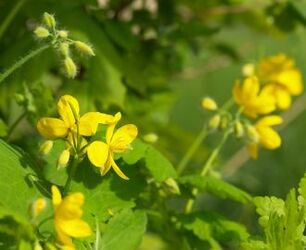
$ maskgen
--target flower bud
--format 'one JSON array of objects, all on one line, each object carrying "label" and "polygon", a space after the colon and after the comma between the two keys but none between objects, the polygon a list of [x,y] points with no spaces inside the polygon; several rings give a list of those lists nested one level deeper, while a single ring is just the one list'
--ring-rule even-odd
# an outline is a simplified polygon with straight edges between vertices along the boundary
[{"label": "flower bud", "polygon": [[95,56],[95,54],[93,50],[90,46],[83,42],[79,41],[75,41],[74,44],[77,50],[78,50],[82,53],[86,55],[93,56]]},{"label": "flower bud", "polygon": [[218,107],[217,103],[213,99],[209,97],[206,97],[202,99],[202,107],[207,110],[213,111],[218,109]]},{"label": "flower bud", "polygon": [[235,135],[237,138],[241,138],[244,134],[244,129],[242,123],[240,121],[236,121],[234,125],[234,131]]},{"label": "flower bud", "polygon": [[247,125],[246,129],[246,133],[247,137],[248,138],[250,142],[257,144],[258,143],[260,138],[259,139],[259,135],[255,127],[251,125]]},{"label": "flower bud", "polygon": [[34,245],[34,250],[43,250],[42,246],[40,245],[39,241],[36,241]]},{"label": "flower bud", "polygon": [[45,141],[40,147],[39,151],[42,155],[46,155],[50,152],[53,147],[53,143],[54,145],[53,141],[49,140]]},{"label": "flower bud", "polygon": [[63,38],[67,38],[68,36],[68,32],[64,30],[62,30],[58,31],[58,33],[59,37]]},{"label": "flower bud", "polygon": [[229,118],[227,116],[223,116],[220,122],[220,128],[221,130],[225,130],[228,126],[229,122]]},{"label": "flower bud", "polygon": [[58,159],[58,168],[65,168],[67,165],[69,161],[70,157],[70,151],[68,149],[64,149],[66,150],[63,150]]},{"label": "flower bud", "polygon": [[34,30],[34,32],[37,37],[42,39],[48,37],[50,34],[50,32],[48,31],[49,30],[41,26],[40,26],[38,27]]},{"label": "flower bud", "polygon": [[148,143],[155,143],[159,138],[157,134],[153,133],[149,133],[143,136],[143,140]]},{"label": "flower bud", "polygon": [[59,49],[60,53],[65,57],[69,57],[69,44],[65,42],[61,43],[60,42]]},{"label": "flower bud", "polygon": [[54,16],[46,12],[43,15],[43,22],[50,28],[54,29],[56,25],[56,22]]},{"label": "flower bud", "polygon": [[209,128],[213,129],[217,129],[219,127],[221,120],[221,119],[220,115],[216,114],[218,115],[215,115],[210,119],[208,124]]},{"label": "flower bud", "polygon": [[74,62],[70,57],[66,57],[64,60],[64,67],[68,77],[71,78],[75,78],[75,77],[77,73],[77,68]]},{"label": "flower bud", "polygon": [[48,242],[44,245],[45,249],[46,250],[56,250],[59,249],[52,244],[53,243]]},{"label": "flower bud", "polygon": [[254,75],[255,71],[255,65],[251,63],[250,63],[243,65],[242,70],[242,72],[243,76],[248,77]]},{"label": "flower bud", "polygon": [[173,194],[178,194],[179,196],[180,192],[180,189],[176,181],[172,178],[169,178],[164,181],[164,182],[166,185],[169,191]]},{"label": "flower bud", "polygon": [[46,208],[46,200],[43,198],[39,198],[35,200],[32,204],[31,209],[32,217],[35,218],[39,215],[40,215],[42,211]]}]

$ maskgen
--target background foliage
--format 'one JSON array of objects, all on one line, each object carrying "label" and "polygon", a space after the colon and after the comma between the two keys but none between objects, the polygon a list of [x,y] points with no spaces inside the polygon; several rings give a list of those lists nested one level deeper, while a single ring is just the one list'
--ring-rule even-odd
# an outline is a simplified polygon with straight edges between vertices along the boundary
[{"label": "background foliage", "polygon": [[[302,96],[284,117],[291,123],[282,127],[283,146],[274,152],[260,152],[260,158],[256,161],[249,160],[237,141],[231,141],[224,150],[217,167],[222,167],[221,174],[228,183],[212,177],[202,181],[194,175],[202,165],[218,137],[209,137],[206,143],[200,148],[187,169],[188,176],[178,179],[183,197],[190,195],[190,187],[197,187],[205,191],[196,204],[197,212],[190,216],[178,215],[183,206],[183,199],[167,194],[167,186],[163,182],[170,177],[177,177],[175,167],[207,119],[199,104],[202,97],[208,95],[213,96],[221,103],[230,98],[233,81],[241,76],[241,65],[256,61],[264,56],[283,52],[293,57],[305,76],[306,69],[304,48],[306,17],[306,1],[302,0],[223,0],[195,1],[181,0],[153,1],[113,0],[107,1],[85,0],[22,0],[10,1],[0,0],[0,73],[41,42],[33,39],[32,31],[40,21],[43,12],[54,13],[62,28],[69,30],[72,38],[86,41],[95,48],[96,57],[89,59],[81,57],[73,58],[79,63],[79,75],[73,80],[65,78],[60,66],[59,56],[49,50],[30,61],[0,86],[0,136],[14,146],[9,146],[2,140],[0,144],[1,174],[0,180],[1,202],[6,205],[0,213],[0,221],[4,221],[0,228],[0,241],[4,249],[14,243],[14,237],[26,242],[34,237],[26,221],[27,207],[32,200],[43,194],[47,195],[51,182],[61,186],[66,178],[66,171],[55,172],[57,157],[62,145],[57,143],[52,154],[43,159],[37,157],[38,146],[41,140],[34,127],[39,117],[54,115],[56,101],[60,95],[68,93],[77,97],[84,111],[95,109],[112,113],[120,111],[124,114],[125,122],[133,122],[139,127],[141,139],[146,133],[156,133],[160,139],[152,146],[138,140],[133,144],[134,150],[119,159],[131,180],[125,183],[112,174],[102,178],[86,166],[88,162],[83,162],[73,184],[73,190],[80,190],[86,195],[85,216],[94,228],[96,219],[92,214],[98,216],[102,233],[101,244],[103,250],[130,249],[146,249],[188,249],[181,235],[185,235],[192,244],[191,249],[236,249],[236,241],[246,241],[250,234],[264,234],[256,222],[255,207],[248,202],[251,196],[275,196],[286,199],[286,209],[295,197],[294,190],[287,194],[291,188],[295,187],[304,174],[304,154],[306,144],[302,138],[304,133],[306,97]],[[26,116],[10,135],[10,131],[15,121],[25,112]],[[18,234],[10,237],[6,225],[16,225]],[[256,242],[258,250],[268,242]],[[22,94],[26,99],[21,102],[16,93]],[[155,216],[155,210],[162,215],[162,219]],[[163,194],[167,202],[159,201]],[[21,192],[12,200],[17,189]],[[260,207],[261,200],[256,200],[256,206]],[[155,180],[148,186],[148,178]],[[175,242],[178,237],[183,241]]]}]

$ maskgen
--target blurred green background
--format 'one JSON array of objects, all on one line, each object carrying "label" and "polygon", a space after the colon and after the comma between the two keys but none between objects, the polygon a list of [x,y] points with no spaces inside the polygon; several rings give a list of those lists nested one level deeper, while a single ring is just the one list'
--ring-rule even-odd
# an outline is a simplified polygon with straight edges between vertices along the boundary
[{"label": "blurred green background", "polygon": [[[31,61],[0,87],[0,111],[2,122],[10,126],[24,110],[11,98],[16,92],[23,93],[22,82],[33,88],[39,83],[44,87],[32,92],[34,100],[35,112],[29,112],[28,122],[23,122],[14,132],[11,139],[13,143],[23,146],[28,145],[36,145],[39,139],[33,127],[39,117],[53,114],[52,104],[62,93],[74,94],[81,101],[81,107],[84,111],[93,108],[107,112],[123,111],[125,122],[134,122],[140,129],[140,136],[153,132],[159,136],[156,146],[163,151],[176,166],[208,118],[208,113],[203,111],[200,105],[201,99],[205,96],[212,96],[221,105],[231,97],[233,82],[242,77],[241,68],[245,63],[255,62],[264,56],[273,55],[282,52],[294,58],[299,69],[306,75],[305,52],[306,29],[306,1],[302,0],[263,1],[251,0],[166,0],[139,1],[121,0],[100,1],[90,0],[20,0],[16,1],[0,0],[0,23],[4,23],[12,15],[5,28],[2,24],[0,31],[0,70],[2,71],[31,49],[42,42],[33,40],[32,30],[40,21],[41,16],[44,11],[55,13],[61,27],[70,31],[72,37],[83,40],[93,45],[97,56],[93,59],[75,58],[79,66],[79,76],[74,80],[67,80],[62,72],[60,58],[50,50]],[[304,138],[306,121],[306,113],[301,111],[306,105],[305,96],[297,107],[288,112],[298,116],[280,132],[284,142],[281,148],[272,152],[261,150],[259,160],[249,160],[242,165],[238,162],[246,155],[242,154],[234,161],[228,161],[242,148],[242,143],[233,139],[227,144],[220,157],[218,167],[226,166],[223,172],[226,179],[254,195],[272,195],[284,197],[291,187],[295,187],[305,171],[305,163],[306,142]],[[197,206],[219,210],[249,223],[248,215],[255,212],[248,208],[235,210],[236,204],[228,203],[204,196]],[[218,140],[219,136],[210,136],[198,151],[188,166],[187,172],[197,171],[202,165],[207,155]],[[34,96],[44,94],[44,103],[38,103]],[[48,86],[52,86],[52,91],[47,91]],[[238,171],[230,172],[238,167]]]}]

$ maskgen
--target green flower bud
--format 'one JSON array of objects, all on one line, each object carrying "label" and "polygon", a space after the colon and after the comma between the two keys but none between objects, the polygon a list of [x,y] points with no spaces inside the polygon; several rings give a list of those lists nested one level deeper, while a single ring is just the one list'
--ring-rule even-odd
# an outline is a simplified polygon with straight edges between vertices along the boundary
[{"label": "green flower bud", "polygon": [[58,33],[59,37],[63,38],[67,38],[68,36],[68,32],[64,30],[62,30],[58,31]]},{"label": "green flower bud", "polygon": [[52,142],[54,141],[48,140],[46,141],[41,145],[39,150],[42,155],[46,155],[50,152],[53,147],[54,143]]},{"label": "green flower bud", "polygon": [[253,143],[257,144],[258,143],[260,138],[259,139],[259,135],[255,127],[251,125],[247,125],[246,127],[246,131],[247,137],[251,143]]},{"label": "green flower bud", "polygon": [[69,161],[70,157],[70,151],[68,149],[64,149],[66,150],[63,150],[58,159],[58,168],[65,168],[67,165]]},{"label": "green flower bud", "polygon": [[221,119],[220,115],[216,114],[218,115],[215,115],[210,119],[208,124],[209,128],[213,129],[217,129],[219,127],[221,120]]},{"label": "green flower bud", "polygon": [[69,57],[66,57],[64,60],[64,67],[68,77],[71,78],[75,78],[76,74],[77,74],[77,69],[76,65],[73,60]]},{"label": "green flower bud", "polygon": [[56,25],[56,22],[54,16],[46,12],[43,15],[43,22],[50,28],[54,29]]},{"label": "green flower bud", "polygon": [[34,31],[35,35],[39,38],[41,39],[43,38],[47,38],[50,34],[50,32],[48,31],[49,30],[41,26],[37,27]]},{"label": "green flower bud", "polygon": [[65,57],[69,57],[69,44],[65,42],[61,43],[59,46],[59,50],[61,54]]},{"label": "green flower bud", "polygon": [[234,125],[234,132],[236,137],[239,138],[243,137],[244,133],[244,129],[243,126],[240,121],[236,121]]},{"label": "green flower bud", "polygon": [[154,133],[149,133],[143,136],[143,140],[148,143],[155,143],[158,139],[158,135]]},{"label": "green flower bud", "polygon": [[174,194],[178,194],[179,196],[180,192],[180,189],[176,181],[172,178],[169,178],[164,181],[164,182],[166,185],[170,193]]},{"label": "green flower bud", "polygon": [[95,56],[95,54],[93,50],[90,46],[83,42],[79,41],[75,41],[74,44],[77,50],[78,50],[82,53],[89,56]]}]

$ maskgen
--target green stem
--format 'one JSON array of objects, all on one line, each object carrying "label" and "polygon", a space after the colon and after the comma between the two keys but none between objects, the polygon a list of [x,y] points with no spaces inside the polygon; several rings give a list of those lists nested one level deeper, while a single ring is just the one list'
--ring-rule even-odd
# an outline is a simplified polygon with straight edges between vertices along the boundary
[{"label": "green stem", "polygon": [[79,161],[78,157],[74,157],[70,165],[70,171],[68,177],[64,186],[64,192],[63,190],[64,195],[67,195],[70,190],[71,184],[71,182],[75,174],[77,167],[79,163]]},{"label": "green stem", "polygon": [[14,6],[8,14],[2,23],[0,27],[0,40],[7,29],[14,18],[25,2],[27,0],[19,0]]},{"label": "green stem", "polygon": [[0,75],[0,84],[16,70],[22,66],[28,61],[37,55],[45,50],[51,46],[48,44],[47,44],[32,51],[24,57],[22,58],[5,71],[1,74]]},{"label": "green stem", "polygon": [[9,141],[10,138],[15,129],[24,118],[26,117],[27,113],[28,112],[23,112],[16,120],[11,126],[9,129],[6,140]]},{"label": "green stem", "polygon": [[[213,165],[214,160],[216,159],[219,154],[220,151],[228,138],[230,131],[226,131],[223,135],[223,136],[220,142],[216,148],[214,149],[205,163],[200,174],[202,177],[206,176],[207,174],[211,169]],[[187,202],[185,208],[185,213],[190,213],[193,207],[193,206],[195,199],[196,198],[189,198]],[[196,194],[197,196],[199,190],[197,188],[193,188],[192,190],[192,194],[196,197]]]},{"label": "green stem", "polygon": [[197,149],[199,148],[203,141],[206,137],[208,133],[207,126],[204,126],[196,138],[193,143],[189,148],[184,156],[179,163],[177,169],[178,174],[180,175],[185,169],[192,156],[193,156]]}]

